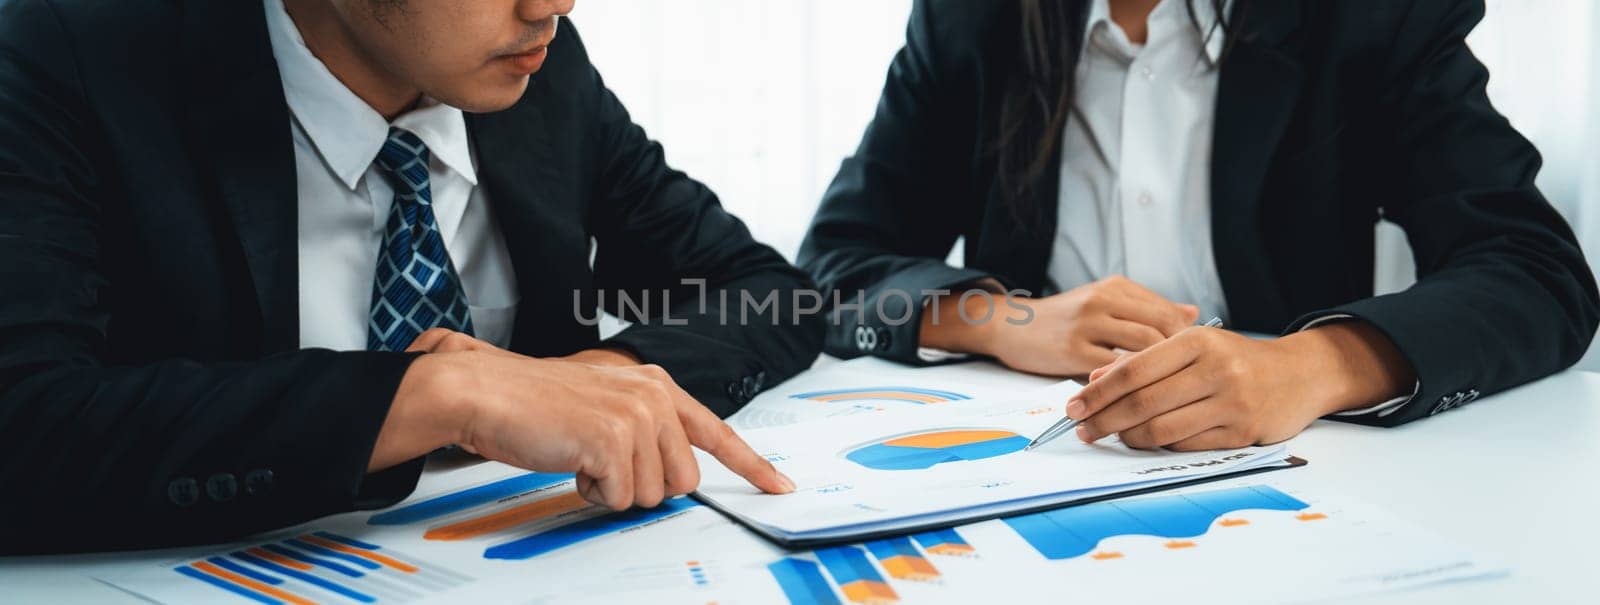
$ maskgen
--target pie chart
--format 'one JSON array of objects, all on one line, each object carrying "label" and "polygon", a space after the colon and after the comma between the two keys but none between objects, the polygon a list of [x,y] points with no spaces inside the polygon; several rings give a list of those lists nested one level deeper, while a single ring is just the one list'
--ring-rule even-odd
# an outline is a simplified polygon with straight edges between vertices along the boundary
[{"label": "pie chart", "polygon": [[980,460],[1009,454],[1022,450],[1031,440],[1011,431],[994,429],[945,429],[898,436],[860,446],[845,452],[844,458],[864,467],[876,470],[895,471],[928,469],[943,463]]}]

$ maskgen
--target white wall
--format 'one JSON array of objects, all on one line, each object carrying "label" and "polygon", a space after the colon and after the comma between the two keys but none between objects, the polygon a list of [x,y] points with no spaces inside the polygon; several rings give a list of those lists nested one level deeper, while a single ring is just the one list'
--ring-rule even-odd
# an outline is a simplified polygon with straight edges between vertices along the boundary
[{"label": "white wall", "polygon": [[[581,0],[573,15],[602,74],[643,126],[667,148],[669,162],[717,190],[726,206],[746,220],[757,236],[793,258],[817,202],[843,157],[852,151],[872,113],[889,61],[902,42],[911,0]],[[1492,70],[1490,93],[1499,108],[1540,147],[1547,161],[1539,184],[1574,225],[1588,249],[1600,250],[1600,129],[1600,10],[1592,0],[1488,0],[1489,17],[1469,41]],[[1391,227],[1381,233],[1378,287],[1386,292],[1402,288],[1414,278],[1402,233]],[[1586,367],[1600,370],[1600,353],[1592,353]]]},{"label": "white wall", "polygon": [[601,74],[651,136],[663,142],[669,162],[710,186],[730,209],[748,222],[757,237],[793,258],[813,211],[840,163],[854,148],[873,111],[890,59],[902,42],[911,0],[582,0],[572,15]]}]

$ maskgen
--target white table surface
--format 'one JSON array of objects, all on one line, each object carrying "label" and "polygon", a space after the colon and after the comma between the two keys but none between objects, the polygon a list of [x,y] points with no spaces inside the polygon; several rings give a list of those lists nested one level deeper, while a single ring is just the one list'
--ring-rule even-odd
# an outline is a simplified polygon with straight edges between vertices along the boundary
[{"label": "white table surface", "polygon": [[[1321,421],[1291,442],[1291,452],[1310,460],[1308,467],[1283,471],[1330,494],[1348,494],[1381,507],[1513,568],[1507,577],[1445,585],[1362,600],[1366,603],[1432,603],[1447,604],[1533,602],[1600,602],[1600,374],[1571,371],[1401,428],[1381,429]],[[143,602],[82,575],[85,569],[124,557],[118,554],[64,557],[0,558],[0,603]]]}]

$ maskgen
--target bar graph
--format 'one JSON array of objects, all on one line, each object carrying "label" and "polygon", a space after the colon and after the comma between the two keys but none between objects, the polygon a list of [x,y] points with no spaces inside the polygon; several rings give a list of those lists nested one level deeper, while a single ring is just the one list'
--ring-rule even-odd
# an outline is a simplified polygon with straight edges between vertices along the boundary
[{"label": "bar graph", "polygon": [[1025,448],[1030,439],[1007,430],[979,429],[950,429],[895,437],[857,447],[843,454],[846,459],[869,469],[890,471],[923,470],[943,463],[980,460],[1018,452]]},{"label": "bar graph", "polygon": [[702,505],[694,500],[684,496],[665,501],[654,509],[635,509],[589,518],[537,532],[503,543],[491,546],[483,553],[486,559],[520,560],[528,559],[598,538],[627,532],[663,521],[680,515]]},{"label": "bar graph", "polygon": [[501,510],[428,529],[424,534],[426,540],[457,541],[476,538],[508,530],[520,526],[548,520],[589,508],[590,504],[574,491],[510,507]]},{"label": "bar graph", "polygon": [[[1072,559],[1090,553],[1105,539],[1125,535],[1144,535],[1175,539],[1166,545],[1170,550],[1193,548],[1198,544],[1187,539],[1205,535],[1217,520],[1232,512],[1250,509],[1297,511],[1307,508],[1307,504],[1269,486],[1252,486],[1239,488],[1180,495],[1091,504],[1004,519],[1005,523],[1041,555],[1050,560]],[[1119,554],[1095,558],[1122,558]],[[1224,525],[1237,525],[1224,520]]]},{"label": "bar graph", "polygon": [[417,503],[376,514],[368,519],[369,525],[407,525],[441,518],[484,506],[503,503],[509,499],[518,498],[573,479],[573,474],[526,473],[430,498]]},{"label": "bar graph", "polygon": [[937,581],[941,576],[939,570],[912,544],[909,538],[900,537],[868,542],[864,545],[889,576],[897,580],[922,582]]},{"label": "bar graph", "polygon": [[205,557],[171,568],[179,575],[218,590],[218,598],[225,592],[258,603],[304,605],[329,602],[364,603],[408,602],[461,586],[472,581],[471,577],[435,565],[421,564],[415,559],[370,543],[327,532],[317,531],[228,553]]},{"label": "bar graph", "polygon": [[915,534],[911,537],[928,555],[962,557],[973,557],[977,555],[977,550],[970,544],[953,527],[930,532]]},{"label": "bar graph", "polygon": [[793,605],[837,605],[841,603],[828,580],[823,574],[817,562],[791,557],[769,564],[767,568],[779,585],[787,600]]},{"label": "bar graph", "polygon": [[895,603],[899,601],[898,595],[874,566],[861,548],[854,546],[840,546],[813,551],[815,555],[843,594],[847,602],[861,604]]}]

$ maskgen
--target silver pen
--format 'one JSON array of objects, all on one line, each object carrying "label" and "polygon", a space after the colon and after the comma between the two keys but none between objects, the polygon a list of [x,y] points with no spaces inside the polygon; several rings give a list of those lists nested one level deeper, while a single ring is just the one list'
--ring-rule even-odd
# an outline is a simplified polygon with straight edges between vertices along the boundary
[{"label": "silver pen", "polygon": [[[1028,444],[1022,451],[1029,451],[1046,444],[1056,439],[1067,432],[1076,428],[1083,420],[1068,417],[1056,422]],[[1224,323],[1220,317],[1214,317],[1203,325],[1208,328],[1222,328]]]}]

